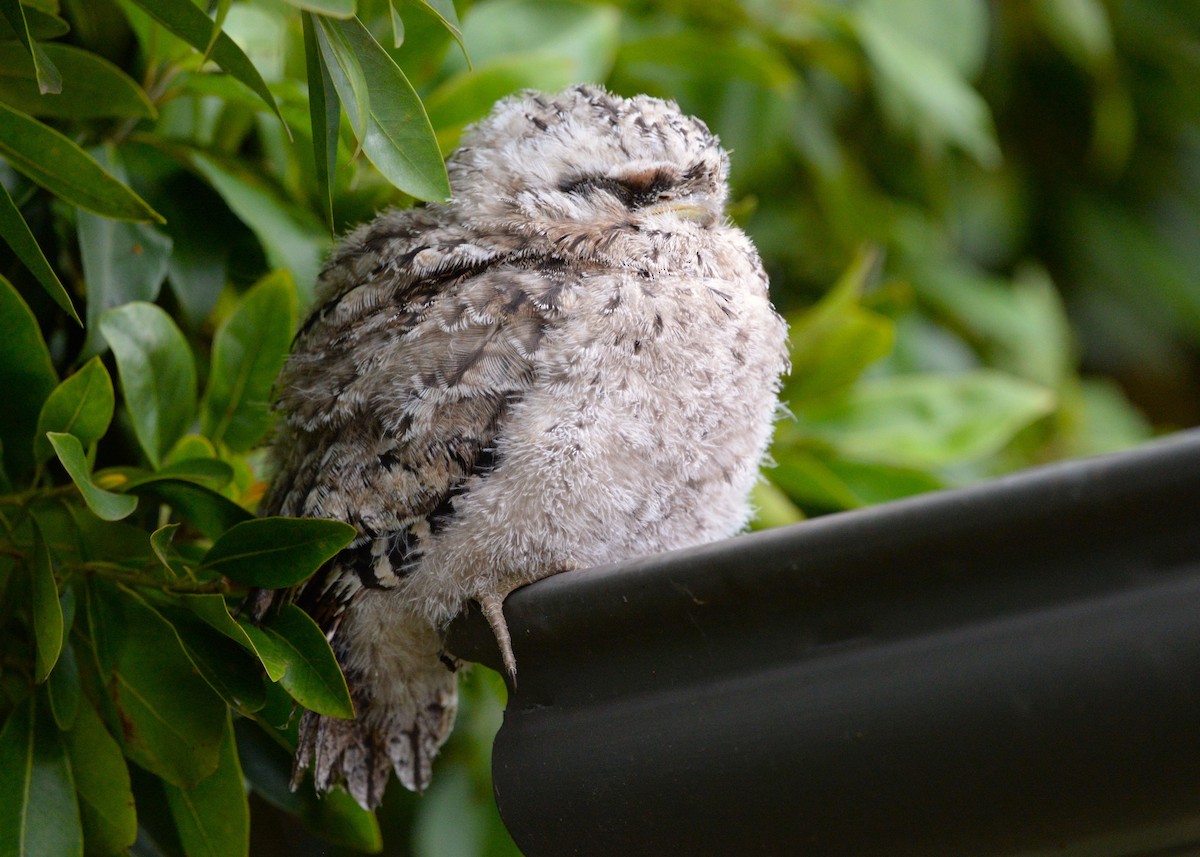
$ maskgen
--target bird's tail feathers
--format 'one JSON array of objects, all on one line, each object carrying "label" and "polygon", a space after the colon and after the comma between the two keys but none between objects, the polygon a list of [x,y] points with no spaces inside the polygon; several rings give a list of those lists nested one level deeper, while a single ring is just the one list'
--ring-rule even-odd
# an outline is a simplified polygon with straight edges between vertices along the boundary
[{"label": "bird's tail feathers", "polygon": [[390,769],[394,770],[403,786],[412,791],[422,792],[430,781],[432,762],[453,726],[457,705],[456,675],[436,661],[428,670],[409,678],[405,693],[392,698],[355,698],[357,717],[351,720],[332,718],[305,710],[301,722],[291,784],[292,791],[297,789],[309,767],[313,768],[315,789],[323,794],[341,783],[362,807],[371,811],[381,802]]}]

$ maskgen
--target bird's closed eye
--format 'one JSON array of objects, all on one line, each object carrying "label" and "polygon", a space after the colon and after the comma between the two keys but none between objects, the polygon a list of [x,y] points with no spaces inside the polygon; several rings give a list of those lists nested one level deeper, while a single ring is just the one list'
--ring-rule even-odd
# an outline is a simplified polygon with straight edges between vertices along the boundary
[{"label": "bird's closed eye", "polygon": [[566,193],[585,195],[594,190],[605,191],[615,196],[628,208],[636,208],[662,199],[675,183],[671,177],[658,172],[652,172],[620,177],[596,176],[585,176],[565,182],[559,188]]}]

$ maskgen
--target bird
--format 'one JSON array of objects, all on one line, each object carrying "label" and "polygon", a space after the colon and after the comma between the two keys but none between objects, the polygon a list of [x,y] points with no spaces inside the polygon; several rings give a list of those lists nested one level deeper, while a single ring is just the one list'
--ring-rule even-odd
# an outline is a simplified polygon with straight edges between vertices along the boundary
[{"label": "bird", "polygon": [[355,705],[353,720],[303,712],[294,764],[293,790],[311,766],[318,793],[341,785],[367,810],[379,805],[391,771],[409,790],[422,791],[455,718],[458,659],[444,649],[444,631],[473,600],[491,623],[506,671],[515,679],[517,668],[502,602],[513,589],[551,575],[723,539],[744,529],[753,512],[748,498],[764,460],[788,363],[786,326],[770,301],[767,276],[752,242],[727,216],[729,158],[707,126],[669,101],[643,95],[625,98],[596,85],[578,85],[552,95],[529,91],[503,99],[465,134],[447,163],[452,195],[446,202],[386,211],[345,235],[322,269],[310,310],[275,385],[277,427],[270,455],[275,472],[259,513],[339,519],[357,528],[353,540],[304,584],[260,598],[258,614],[287,601],[311,614],[331,643]]}]

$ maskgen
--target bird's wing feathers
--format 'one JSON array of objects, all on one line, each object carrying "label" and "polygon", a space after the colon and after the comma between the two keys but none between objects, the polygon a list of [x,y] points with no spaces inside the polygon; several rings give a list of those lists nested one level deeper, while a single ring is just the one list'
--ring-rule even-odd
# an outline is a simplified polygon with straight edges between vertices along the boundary
[{"label": "bird's wing feathers", "polygon": [[561,266],[548,260],[522,257],[506,247],[461,243],[453,227],[417,231],[407,218],[382,219],[350,240],[323,272],[316,308],[302,329],[278,384],[278,409],[285,415],[278,442],[278,472],[263,513],[337,518],[354,524],[360,532],[352,543],[308,581],[281,597],[298,601],[333,639],[344,609],[364,588],[395,586],[418,563],[424,542],[453,512],[454,497],[474,478],[484,478],[492,466],[493,443],[511,401],[519,397],[532,378],[532,358],[546,329],[560,312],[556,296],[563,289]]}]

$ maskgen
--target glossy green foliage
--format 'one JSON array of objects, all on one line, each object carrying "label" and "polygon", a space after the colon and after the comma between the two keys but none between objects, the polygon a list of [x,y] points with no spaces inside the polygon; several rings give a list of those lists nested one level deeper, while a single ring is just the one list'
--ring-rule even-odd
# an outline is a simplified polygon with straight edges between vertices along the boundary
[{"label": "glossy green foliage", "polygon": [[222,443],[242,453],[254,446],[270,427],[269,402],[274,381],[286,357],[295,328],[297,311],[295,289],[287,272],[278,272],[265,279],[246,293],[235,310],[224,320],[214,336],[210,371],[207,385],[201,404],[200,421],[202,433],[216,443]]},{"label": "glossy green foliage", "polygon": [[183,335],[167,314],[153,303],[133,302],[108,311],[102,318],[99,326],[115,357],[126,406],[142,449],[150,463],[157,469],[175,442],[183,436],[193,419],[196,401],[196,372],[193,359]]},{"label": "glossy green foliage", "polygon": [[13,476],[18,476],[30,464],[32,444],[38,413],[58,380],[36,319],[25,300],[8,281],[0,277],[0,317],[4,324],[5,336],[0,337],[0,387],[7,391],[8,406],[0,411],[0,439],[4,454],[4,465]]},{"label": "glossy green foliage", "polygon": [[42,46],[46,55],[62,73],[66,83],[65,89],[56,94],[57,98],[45,98],[38,88],[36,67],[17,43],[3,41],[0,45],[0,65],[7,72],[0,80],[0,101],[35,116],[50,116],[67,119],[119,116],[137,118],[153,118],[156,112],[150,99],[128,74],[101,56],[69,45],[49,42]]},{"label": "glossy green foliage", "polygon": [[0,779],[0,846],[5,854],[54,854],[72,857],[83,855],[83,835],[70,764],[61,735],[53,722],[35,704],[32,696],[11,708],[0,736],[0,769],[5,773]]},{"label": "glossy green foliage", "polygon": [[[303,581],[350,540],[354,530],[341,522],[251,517],[263,483],[243,454],[258,445],[271,427],[266,403],[296,322],[296,294],[290,277],[284,271],[265,278],[227,311],[212,343],[205,396],[198,397],[196,353],[170,314],[130,292],[96,324],[113,356],[87,359],[61,382],[35,314],[12,285],[0,281],[5,340],[2,366],[20,409],[9,411],[3,435],[14,492],[0,499],[5,562],[0,579],[11,596],[2,615],[7,650],[30,659],[5,686],[0,761],[11,795],[0,843],[5,853],[117,854],[138,836],[139,806],[165,800],[169,813],[153,813],[153,824],[169,824],[184,854],[248,854],[250,819],[241,765],[233,738],[231,716],[253,717],[268,704],[268,688],[279,688],[274,711],[287,714],[286,698],[337,717],[353,713],[346,685],[324,636],[308,616],[290,605],[260,625],[233,619],[238,597],[253,585],[284,586]],[[312,799],[303,805],[337,840],[377,846],[375,821],[351,803],[318,804]],[[110,366],[120,378],[121,410],[117,424],[130,464],[96,469],[98,447],[112,448],[116,396]],[[162,781],[154,787],[128,773],[128,760]],[[289,740],[274,720],[262,723],[278,740]],[[98,301],[110,294],[96,273]]]},{"label": "glossy green foliage", "polygon": [[218,757],[218,764],[213,773],[186,789],[169,783],[165,784],[166,798],[185,853],[199,857],[220,857],[224,855],[246,853],[248,849],[250,814],[240,763],[234,742],[231,718],[227,712]]},{"label": "glossy green foliage", "polygon": [[35,455],[39,464],[51,457],[52,449],[47,432],[72,433],[84,448],[94,444],[106,433],[113,416],[115,403],[113,385],[102,361],[94,357],[78,371],[58,385],[43,404],[39,413],[34,443]]},{"label": "glossy green foliage", "polygon": [[383,208],[447,196],[444,156],[497,99],[527,87],[552,90],[585,80],[673,99],[706,121],[732,153],[730,216],[755,239],[790,327],[791,371],[768,468],[754,495],[760,528],[960,485],[1046,461],[1125,448],[1160,430],[1200,423],[1200,153],[1199,16],[1191,0],[993,2],[982,0],[681,0],[672,4],[520,0],[0,0],[0,408],[0,853],[118,855],[212,855],[308,853],[319,836],[333,853],[516,855],[491,801],[487,753],[500,716],[500,679],[480,669],[466,676],[458,725],[422,798],[391,789],[379,814],[363,813],[346,794],[288,790],[297,705],[345,718],[353,705],[325,636],[296,606],[254,622],[239,606],[251,589],[299,584],[352,538],[346,524],[254,517],[268,480],[272,389],[332,238]]},{"label": "glossy green foliage", "polygon": [[201,567],[247,586],[266,588],[287,588],[306,579],[352,540],[356,532],[351,525],[334,521],[265,517],[239,523],[225,532],[204,555]]},{"label": "glossy green foliage", "polygon": [[89,155],[66,136],[47,125],[20,111],[0,102],[0,155],[15,169],[50,192],[81,209],[118,220],[148,221],[162,218],[131,190],[113,177]]}]

